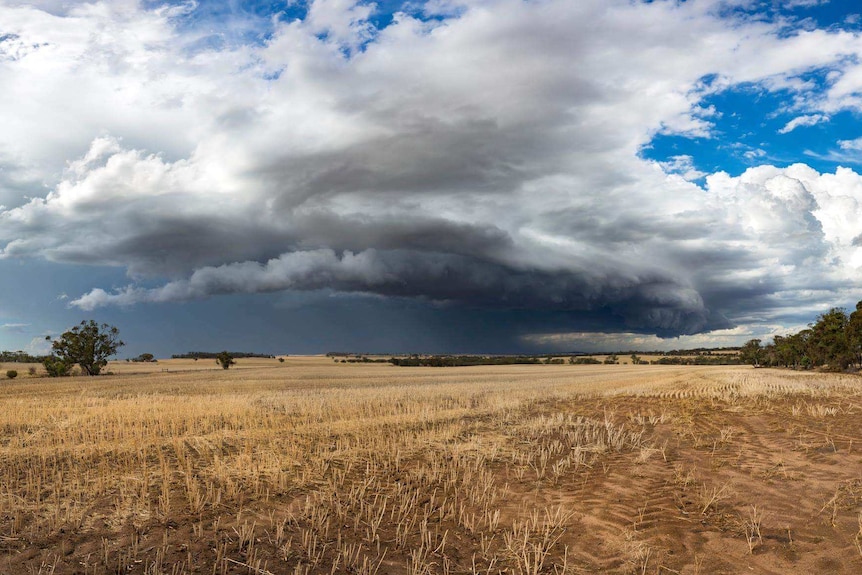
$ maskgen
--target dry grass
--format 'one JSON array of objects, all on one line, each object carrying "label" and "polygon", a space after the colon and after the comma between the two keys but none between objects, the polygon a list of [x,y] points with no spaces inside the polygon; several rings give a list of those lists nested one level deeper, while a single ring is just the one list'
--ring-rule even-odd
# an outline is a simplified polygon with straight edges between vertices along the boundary
[{"label": "dry grass", "polygon": [[[0,573],[218,573],[509,574],[683,571],[703,564],[704,557],[664,554],[659,526],[697,518],[723,529],[722,516],[745,517],[743,534],[731,536],[746,556],[759,556],[771,543],[762,523],[764,501],[741,501],[752,491],[738,488],[727,472],[744,467],[735,451],[748,434],[740,423],[704,427],[700,411],[706,404],[730,413],[771,413],[782,400],[781,420],[818,425],[858,416],[857,378],[758,371],[742,368],[684,368],[668,366],[503,366],[472,368],[398,368],[387,365],[337,365],[327,358],[289,358],[283,365],[274,360],[243,360],[228,372],[205,360],[110,365],[116,376],[54,380],[31,378],[2,383],[0,397]],[[858,558],[859,510],[851,508],[862,492],[851,478],[839,484],[823,511],[836,530],[853,514],[845,545]],[[847,443],[846,434],[834,426],[818,445],[819,429],[789,429],[797,450],[814,453],[829,441],[838,453]],[[616,552],[591,550],[590,536],[605,532],[620,544]],[[665,502],[653,500],[648,486],[674,491]],[[608,517],[593,512],[602,496]]]}]

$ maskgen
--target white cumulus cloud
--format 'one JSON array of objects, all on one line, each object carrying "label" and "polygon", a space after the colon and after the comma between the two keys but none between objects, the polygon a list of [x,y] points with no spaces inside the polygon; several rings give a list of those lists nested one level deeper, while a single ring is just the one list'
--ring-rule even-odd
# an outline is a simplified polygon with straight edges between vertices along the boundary
[{"label": "white cumulus cloud", "polygon": [[828,116],[821,114],[812,114],[810,115],[804,115],[794,118],[786,123],[784,127],[777,131],[781,134],[787,134],[800,127],[810,127],[829,120]]}]

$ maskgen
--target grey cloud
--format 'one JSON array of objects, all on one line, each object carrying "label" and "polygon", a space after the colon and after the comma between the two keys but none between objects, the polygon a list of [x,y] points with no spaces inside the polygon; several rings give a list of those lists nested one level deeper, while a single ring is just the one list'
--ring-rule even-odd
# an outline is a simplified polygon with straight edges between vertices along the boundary
[{"label": "grey cloud", "polygon": [[367,292],[396,297],[416,297],[471,306],[548,311],[587,311],[603,308],[622,317],[628,327],[652,330],[662,333],[695,333],[709,327],[708,312],[697,292],[668,278],[623,276],[602,277],[586,272],[559,271],[551,272],[535,269],[516,269],[463,256],[435,252],[369,250],[358,253],[346,252],[340,256],[331,250],[290,252],[263,265],[249,262],[197,269],[190,278],[149,289],[130,287],[111,293],[97,288],[71,303],[87,311],[105,305],[128,305],[144,302],[178,301],[231,293],[251,293],[290,290],[316,290],[326,288],[344,292]]},{"label": "grey cloud", "polygon": [[290,158],[273,158],[273,165],[261,166],[260,175],[273,182],[273,192],[281,197],[288,206],[298,205],[307,200],[322,201],[336,194],[439,194],[464,192],[501,194],[515,190],[525,181],[543,172],[535,159],[551,153],[551,142],[541,141],[536,133],[501,129],[489,121],[454,126],[429,125],[424,129],[411,128],[409,132],[374,139],[333,151]]},{"label": "grey cloud", "polygon": [[[65,89],[75,122],[64,134],[31,136],[22,118],[62,107],[35,93],[33,109],[18,101],[0,104],[24,157],[30,147],[59,182],[48,196],[0,211],[0,257],[42,257],[58,261],[125,267],[136,281],[120,291],[93,290],[72,302],[80,308],[187,300],[224,294],[323,289],[429,301],[512,313],[521,329],[571,329],[571,324],[668,336],[725,328],[751,312],[750,302],[778,308],[776,293],[790,301],[822,283],[844,286],[862,260],[852,216],[860,215],[859,176],[851,172],[820,174],[803,166],[753,169],[738,177],[713,173],[704,189],[666,171],[690,171],[682,157],[670,168],[643,160],[638,153],[655,133],[708,134],[711,127],[699,110],[704,75],[715,74],[727,85],[742,81],[775,83],[815,67],[844,64],[860,42],[845,34],[815,34],[819,50],[802,49],[811,38],[782,37],[774,25],[753,21],[722,21],[703,3],[550,0],[542,3],[502,2],[473,6],[442,22],[422,23],[401,15],[361,50],[346,56],[341,48],[369,30],[353,20],[363,13],[326,13],[326,27],[341,26],[342,47],[318,37],[319,24],[282,23],[265,45],[186,52],[187,41],[168,19],[148,12],[139,32],[151,42],[138,46],[134,34],[99,37],[117,47],[94,44],[83,17],[80,37],[68,48],[80,73],[64,75],[64,62],[43,74]],[[129,86],[135,101],[114,102],[115,85]],[[37,20],[28,33],[50,35],[46,21]],[[93,21],[92,29],[118,22]]]},{"label": "grey cloud", "polygon": [[548,228],[558,233],[587,242],[601,245],[624,244],[655,241],[675,242],[700,238],[714,233],[715,220],[704,213],[690,213],[674,217],[650,213],[646,206],[642,213],[622,207],[615,214],[611,211],[604,213],[591,210],[588,214],[578,209],[564,209],[548,214],[546,219]]},{"label": "grey cloud", "polygon": [[0,150],[0,206],[4,206],[9,209],[18,207],[27,202],[30,197],[43,194],[45,190],[43,183],[39,176],[38,172],[31,167],[24,165],[9,154]]},{"label": "grey cloud", "polygon": [[495,260],[502,260],[514,247],[514,241],[506,231],[490,224],[481,223],[467,224],[420,214],[395,217],[390,216],[366,217],[359,218],[343,216],[320,210],[314,210],[297,216],[292,229],[303,245],[330,245],[342,250],[360,251],[371,248],[386,250],[402,249],[428,251]]},{"label": "grey cloud", "polygon": [[[130,274],[144,276],[156,273],[169,276],[181,274],[187,271],[191,262],[196,266],[214,265],[224,262],[264,259],[276,256],[281,251],[295,244],[297,238],[288,232],[260,226],[258,222],[236,223],[234,216],[216,217],[177,217],[166,214],[157,218],[146,219],[134,227],[134,235],[125,237],[121,236],[100,246],[78,245],[57,246],[49,252],[53,260],[89,264],[103,264],[107,262],[128,267]],[[125,224],[136,222],[136,217],[122,218]]]}]

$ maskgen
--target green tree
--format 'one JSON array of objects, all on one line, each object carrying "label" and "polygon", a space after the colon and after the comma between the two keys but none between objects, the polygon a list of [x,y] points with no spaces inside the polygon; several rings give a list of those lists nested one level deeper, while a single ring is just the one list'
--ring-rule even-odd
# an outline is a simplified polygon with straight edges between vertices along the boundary
[{"label": "green tree", "polygon": [[755,367],[759,367],[763,358],[763,350],[761,346],[761,339],[752,339],[745,343],[740,352],[740,359],[745,363],[749,363]]},{"label": "green tree", "polygon": [[856,304],[856,310],[850,314],[846,328],[846,332],[848,351],[852,359],[851,361],[862,368],[862,300]]},{"label": "green tree", "polygon": [[216,359],[217,363],[224,369],[226,370],[236,363],[232,355],[228,351],[224,351],[217,354]]},{"label": "green tree", "polygon": [[119,339],[119,330],[115,327],[104,324],[99,325],[93,320],[85,321],[65,332],[57,339],[52,342],[53,356],[44,362],[50,376],[67,375],[73,365],[79,365],[83,373],[89,376],[98,375],[107,364],[108,358],[116,354],[118,348],[126,344]]},{"label": "green tree", "polygon": [[774,356],[774,364],[789,368],[792,364],[792,360],[791,349],[787,341],[788,338],[784,336],[774,336],[773,342]]},{"label": "green tree", "polygon": [[791,345],[798,359],[798,366],[804,369],[810,368],[812,363],[811,358],[808,354],[809,342],[811,335],[811,329],[806,329],[790,336],[791,341],[790,345]]},{"label": "green tree", "polygon": [[846,369],[854,360],[848,343],[847,330],[849,319],[845,311],[839,308],[833,308],[819,316],[816,322],[810,326],[811,334],[808,343],[808,354],[811,358],[814,366],[826,366],[831,369],[838,370]]}]

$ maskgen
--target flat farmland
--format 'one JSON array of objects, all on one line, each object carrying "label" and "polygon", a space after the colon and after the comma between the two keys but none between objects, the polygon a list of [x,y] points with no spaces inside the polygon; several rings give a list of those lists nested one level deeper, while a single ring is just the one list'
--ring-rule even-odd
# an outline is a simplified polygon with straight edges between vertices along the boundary
[{"label": "flat farmland", "polygon": [[340,364],[323,357],[289,357],[284,361],[248,358],[226,372],[209,360],[168,360],[153,364],[111,363],[108,376],[53,379],[26,376],[0,382],[0,574],[398,574],[757,573],[859,573],[862,569],[862,377],[734,367],[541,365],[452,368],[400,368],[385,364]]}]

